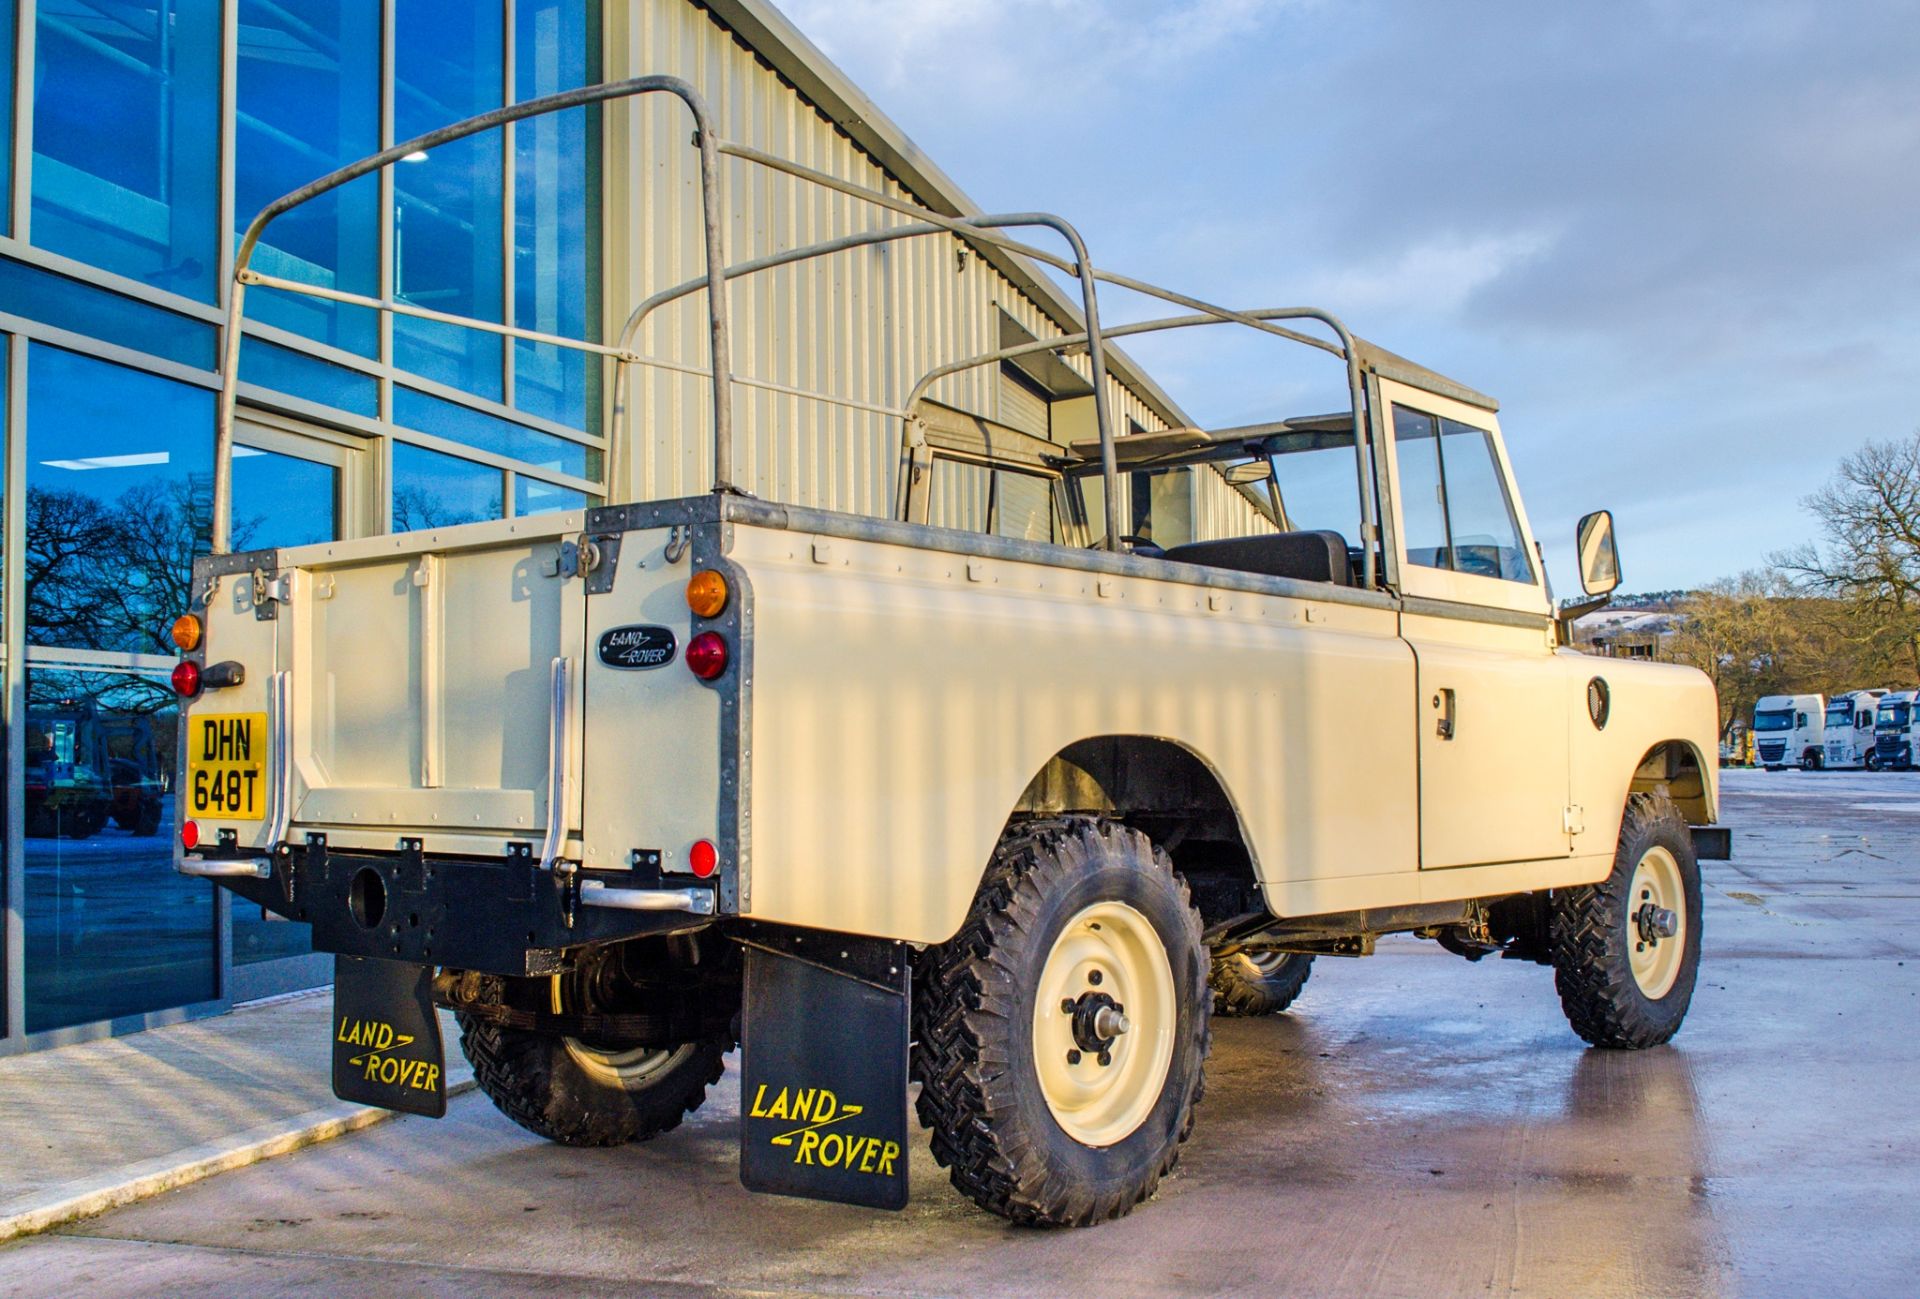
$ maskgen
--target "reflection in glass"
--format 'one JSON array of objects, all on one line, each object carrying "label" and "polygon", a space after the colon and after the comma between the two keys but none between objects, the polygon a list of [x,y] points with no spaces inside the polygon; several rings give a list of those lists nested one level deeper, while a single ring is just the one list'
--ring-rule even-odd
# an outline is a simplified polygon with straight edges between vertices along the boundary
[{"label": "reflection in glass", "polygon": [[393,532],[401,532],[502,518],[502,475],[498,470],[396,441],[392,448]]},{"label": "reflection in glass", "polygon": [[546,483],[520,475],[515,482],[515,515],[524,516],[585,508],[591,502],[585,494],[576,490]]},{"label": "reflection in glass", "polygon": [[428,433],[542,468],[572,475],[597,477],[600,472],[600,451],[456,403],[444,401],[401,385],[393,389],[393,421],[402,427]]},{"label": "reflection in glass", "polygon": [[[335,0],[239,0],[234,221],[238,232],[270,201],[379,147],[380,12],[377,4],[340,4]],[[269,226],[250,264],[266,274],[370,296],[378,294],[379,191],[377,177],[367,177],[287,212]],[[254,290],[247,301],[248,316],[363,355],[375,354],[378,322],[373,311],[271,290]]]},{"label": "reflection in glass", "polygon": [[[597,338],[597,278],[590,260],[598,216],[589,162],[597,153],[599,110],[593,107],[530,119],[516,126],[514,241],[515,325],[570,338]],[[516,7],[515,65],[516,99],[527,100],[597,81],[594,34],[590,29],[591,6],[576,0],[520,0]],[[599,383],[594,359],[579,351],[521,340],[515,342],[515,406],[553,421],[584,429],[589,427],[589,395]]]},{"label": "reflection in glass", "polygon": [[339,498],[338,471],[330,465],[248,446],[235,445],[233,463],[235,531],[247,535],[247,546],[254,548],[300,546],[339,538],[338,502]]},{"label": "reflection in glass", "polygon": [[25,545],[27,639],[31,644],[173,656],[167,629],[176,614],[188,607],[192,556],[206,547],[211,516],[211,392],[36,343],[29,349]]},{"label": "reflection in glass", "polygon": [[166,290],[209,301],[215,294],[219,187],[220,1],[216,0],[39,0],[36,23],[31,230],[33,244]]},{"label": "reflection in glass", "polygon": [[216,366],[214,327],[167,310],[0,256],[0,300],[12,304],[10,308],[46,324],[206,371]]},{"label": "reflection in glass", "polygon": [[[493,131],[435,149],[425,157],[393,167],[395,202],[393,233],[396,296],[410,303],[446,313],[499,321],[503,310],[502,213],[504,178],[502,136]],[[500,105],[503,80],[503,7],[460,0],[395,0],[394,132],[401,141]],[[504,394],[501,340],[497,335],[397,315],[393,322],[395,364],[458,389],[498,401]]]},{"label": "reflection in glass", "polygon": [[373,376],[252,337],[243,337],[239,376],[243,383],[257,384],[293,396],[372,418],[378,414],[378,382]]},{"label": "reflection in glass", "polygon": [[210,1000],[215,996],[216,906],[210,885],[180,876],[171,868],[177,707],[160,670],[119,670],[88,665],[33,668],[28,674],[24,764],[25,956],[26,1031],[31,1033]]}]

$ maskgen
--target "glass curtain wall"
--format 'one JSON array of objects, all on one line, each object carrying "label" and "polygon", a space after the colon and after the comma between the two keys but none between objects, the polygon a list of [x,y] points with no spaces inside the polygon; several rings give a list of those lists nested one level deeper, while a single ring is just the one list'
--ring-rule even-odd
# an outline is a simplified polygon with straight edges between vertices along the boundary
[{"label": "glass curtain wall", "polygon": [[166,677],[174,658],[165,630],[174,611],[187,607],[191,557],[205,547],[210,503],[209,391],[35,342],[28,350],[23,600],[28,650],[24,728],[25,1030],[33,1033],[213,1000],[217,996],[218,908],[211,886],[173,872],[171,831],[177,707]]},{"label": "glass curtain wall", "polygon": [[[176,709],[165,679],[176,657],[165,635],[208,534],[211,425],[223,295],[239,230],[270,199],[381,145],[506,102],[600,79],[598,0],[36,0],[0,0],[0,31],[27,22],[31,67],[0,53],[0,123],[31,130],[28,150],[0,150],[0,296],[19,325],[3,478],[9,580],[0,596],[12,656],[0,656],[9,763],[4,885],[21,940],[0,955],[14,1016],[0,1027],[0,1051],[34,1035],[218,1004],[231,988],[215,891],[170,870]],[[272,428],[235,450],[235,545],[292,545],[341,536],[588,505],[603,457],[580,438],[599,429],[598,364],[574,353],[255,288],[241,362],[243,426],[252,409]],[[351,185],[274,223],[255,258],[263,273],[561,334],[595,336],[599,324],[598,110],[578,110],[458,144]],[[238,965],[306,951],[306,930],[233,907],[228,958]]]}]

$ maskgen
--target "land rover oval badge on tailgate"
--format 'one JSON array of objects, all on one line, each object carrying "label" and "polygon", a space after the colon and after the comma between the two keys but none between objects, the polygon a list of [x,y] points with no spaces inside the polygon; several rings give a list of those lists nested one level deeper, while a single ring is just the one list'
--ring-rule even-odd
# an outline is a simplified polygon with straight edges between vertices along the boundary
[{"label": "land rover oval badge on tailgate", "polygon": [[672,661],[676,652],[676,640],[671,628],[655,625],[629,625],[610,629],[601,635],[598,645],[599,658],[605,665],[619,669],[650,669],[660,667]]}]

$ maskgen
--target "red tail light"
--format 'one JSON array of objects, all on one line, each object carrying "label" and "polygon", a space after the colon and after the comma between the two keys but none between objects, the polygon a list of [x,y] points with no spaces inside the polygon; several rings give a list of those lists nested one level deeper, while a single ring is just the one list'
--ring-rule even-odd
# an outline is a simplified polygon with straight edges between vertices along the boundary
[{"label": "red tail light", "polygon": [[685,660],[689,669],[700,679],[710,681],[720,676],[728,667],[729,653],[725,639],[718,632],[708,631],[695,636],[688,642],[685,652]]},{"label": "red tail light", "polygon": [[713,876],[718,864],[717,849],[711,841],[702,840],[694,843],[689,851],[689,867],[697,878],[705,879]]},{"label": "red tail light", "polygon": [[183,660],[174,667],[171,676],[171,683],[177,694],[182,697],[192,697],[198,694],[201,688],[201,671],[198,664],[190,660]]},{"label": "red tail light", "polygon": [[199,838],[199,831],[196,821],[188,820],[183,823],[180,832],[180,839],[184,849],[191,850],[198,846]]}]

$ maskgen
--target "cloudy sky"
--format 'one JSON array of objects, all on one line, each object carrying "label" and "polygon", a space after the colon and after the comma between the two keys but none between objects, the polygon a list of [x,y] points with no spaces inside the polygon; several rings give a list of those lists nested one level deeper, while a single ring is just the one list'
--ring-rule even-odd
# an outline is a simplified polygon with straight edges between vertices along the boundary
[{"label": "cloudy sky", "polygon": [[[1578,514],[1603,505],[1616,512],[1629,590],[1684,586],[1739,571],[1816,530],[1800,503],[1848,447],[1920,428],[1920,0],[1613,0],[1609,3],[1401,0],[780,0],[788,14],[987,210],[1048,208],[1077,222],[1096,262],[1238,306],[1323,305],[1357,333],[1501,398],[1503,428],[1560,594],[1573,594],[1569,537]],[[1338,370],[1302,349],[1211,329],[1128,346],[1191,414],[1209,424],[1253,420],[1341,405]],[[1116,319],[1161,312],[1103,297]]]}]

